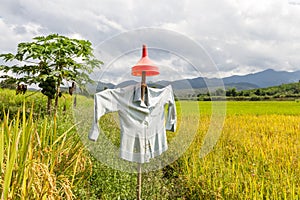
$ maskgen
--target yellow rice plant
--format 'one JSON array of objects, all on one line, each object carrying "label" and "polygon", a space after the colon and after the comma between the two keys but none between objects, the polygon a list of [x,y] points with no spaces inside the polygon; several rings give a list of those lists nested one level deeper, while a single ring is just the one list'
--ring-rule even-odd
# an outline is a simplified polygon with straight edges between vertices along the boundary
[{"label": "yellow rice plant", "polygon": [[188,192],[187,196],[191,199],[296,199],[300,199],[300,116],[296,115],[250,115],[227,115],[221,137],[211,153],[207,156],[201,159],[199,157],[199,150],[204,135],[207,131],[210,119],[208,115],[201,117],[201,122],[199,128],[199,134],[187,153],[181,159],[184,171],[183,175]]}]

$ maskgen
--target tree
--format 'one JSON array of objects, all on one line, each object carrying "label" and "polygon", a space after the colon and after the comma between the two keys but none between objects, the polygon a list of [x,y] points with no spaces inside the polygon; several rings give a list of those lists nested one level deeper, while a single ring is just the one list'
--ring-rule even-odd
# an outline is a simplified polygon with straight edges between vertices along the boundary
[{"label": "tree", "polygon": [[234,98],[235,96],[236,98],[237,94],[236,88],[232,88],[232,89],[231,93]]},{"label": "tree", "polygon": [[237,96],[237,93],[236,88],[231,88],[233,89],[228,89],[226,92],[226,96],[233,96],[233,97]]},{"label": "tree", "polygon": [[0,86],[1,88],[16,89],[17,85],[16,84],[16,80],[11,79],[13,80],[6,79],[0,82]]},{"label": "tree", "polygon": [[221,96],[225,95],[225,91],[221,88],[218,88],[215,92],[216,96]]},{"label": "tree", "polygon": [[261,95],[261,91],[262,90],[258,89],[254,92],[255,95],[260,96]]},{"label": "tree", "polygon": [[6,73],[11,72],[12,76],[4,75],[0,77],[10,80],[14,80],[18,83],[23,82],[27,84],[38,84],[41,89],[42,87],[42,93],[48,97],[47,109],[50,114],[52,101],[55,98],[55,114],[58,106],[58,100],[61,84],[63,84],[63,80],[76,82],[81,89],[85,89],[85,85],[92,81],[89,76],[93,69],[103,64],[100,60],[96,59],[93,53],[92,44],[88,41],[85,40],[71,39],[67,37],[56,34],[52,34],[47,36],[41,36],[33,38],[33,42],[19,43],[16,54],[9,53],[0,55],[0,57],[6,62],[18,61],[16,62],[18,63],[10,66],[4,65],[0,66],[0,71]]}]

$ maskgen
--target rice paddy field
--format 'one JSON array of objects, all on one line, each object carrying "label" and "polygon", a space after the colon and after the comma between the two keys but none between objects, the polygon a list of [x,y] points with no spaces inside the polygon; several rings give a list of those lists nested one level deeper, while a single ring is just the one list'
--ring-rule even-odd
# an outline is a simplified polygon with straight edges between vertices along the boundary
[{"label": "rice paddy field", "polygon": [[[182,159],[184,164],[183,169],[184,179],[188,185],[190,198],[197,199],[287,199],[299,199],[300,187],[300,114],[299,116],[300,107],[299,103],[293,102],[227,102],[227,113],[221,136],[218,141],[212,152],[202,159],[199,159],[197,150],[202,138],[201,135],[205,134],[209,120],[209,107],[207,102],[200,102],[200,107],[203,107],[203,116],[202,114],[198,135],[188,151]],[[192,101],[187,104],[193,104]]]},{"label": "rice paddy field", "polygon": [[[180,135],[180,141],[191,141],[181,155],[173,162],[161,169],[142,173],[142,199],[300,199],[300,102],[294,101],[274,101],[240,102],[232,101],[226,103],[226,114],[222,127],[220,136],[210,152],[205,157],[200,157],[200,150],[211,123],[212,102],[185,101],[177,101],[178,119],[178,129],[176,133],[168,132],[169,148],[168,152],[184,146],[176,146],[176,136]],[[44,116],[42,108],[46,103],[46,98],[39,94],[26,97],[15,96],[13,91],[0,90],[1,119],[0,126],[0,194],[2,199],[136,199],[136,174],[114,169],[99,161],[87,150],[78,136],[85,133],[76,128],[72,106],[72,96],[61,102],[67,103],[69,110],[65,113],[61,111],[56,118]],[[116,144],[119,140],[119,129],[114,115],[107,115],[100,119],[100,124],[107,136]],[[93,100],[78,95],[77,100],[77,108],[83,118],[91,117]],[[24,99],[27,103],[23,106]],[[214,105],[218,108],[218,102]]]}]

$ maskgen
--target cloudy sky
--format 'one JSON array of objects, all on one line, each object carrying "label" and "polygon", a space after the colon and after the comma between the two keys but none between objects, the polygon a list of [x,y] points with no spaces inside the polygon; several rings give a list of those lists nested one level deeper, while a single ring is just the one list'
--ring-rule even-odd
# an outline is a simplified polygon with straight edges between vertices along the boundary
[{"label": "cloudy sky", "polygon": [[103,60],[105,64],[102,69],[106,74],[101,77],[107,81],[110,77],[114,80],[130,76],[130,68],[139,60],[141,44],[146,44],[149,48],[149,57],[164,70],[160,79],[166,78],[171,72],[174,79],[182,77],[184,72],[189,78],[200,74],[206,76],[214,76],[217,72],[223,77],[235,74],[244,74],[256,72],[268,69],[292,71],[300,70],[300,0],[185,0],[177,1],[155,0],[149,1],[133,0],[15,0],[0,0],[0,53],[15,52],[18,43],[31,40],[34,36],[56,33],[74,38],[90,40],[95,48],[95,53],[99,59]]}]

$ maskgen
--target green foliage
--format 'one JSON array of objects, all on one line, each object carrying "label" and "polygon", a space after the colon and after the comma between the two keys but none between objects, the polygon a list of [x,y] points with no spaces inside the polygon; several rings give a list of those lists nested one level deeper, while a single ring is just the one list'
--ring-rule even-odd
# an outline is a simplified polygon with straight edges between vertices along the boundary
[{"label": "green foliage", "polygon": [[[96,160],[93,160],[93,170],[92,174],[89,179],[89,194],[86,194],[80,197],[82,199],[87,199],[91,200],[95,199],[136,199],[136,194],[137,174],[124,172],[115,170],[108,167]],[[180,180],[177,174],[175,175],[173,167],[167,167],[163,169],[156,171],[144,173],[142,175],[142,199],[152,200],[153,199],[176,199],[182,197],[186,191],[185,185],[183,185],[184,181]]]},{"label": "green foliage", "polygon": [[219,88],[215,91],[215,95],[218,96],[224,96],[225,95],[225,91],[221,88]]},{"label": "green foliage", "polygon": [[262,94],[261,93],[260,89],[258,89],[253,93],[258,96]]},{"label": "green foliage", "polygon": [[238,95],[237,94],[236,88],[230,88],[232,89],[228,89],[226,92],[226,96],[230,96],[234,97]]},{"label": "green foliage", "polygon": [[[248,90],[244,90],[238,91],[234,88],[229,88],[225,91],[219,88],[210,94],[207,91],[207,94],[201,93],[197,95],[197,100],[200,101],[209,101],[213,100],[218,101],[224,100],[235,101],[252,101],[285,100],[295,100],[300,99],[300,83],[298,82],[296,83],[282,84],[282,85],[265,88],[254,89]],[[226,97],[225,99],[224,94],[225,92]]]},{"label": "green foliage", "polygon": [[[245,93],[249,94],[248,96],[251,96],[253,101],[254,100],[274,99],[286,99],[290,98],[293,99],[300,98],[300,83],[299,82],[295,83],[283,84],[282,85],[265,88],[250,90],[240,91],[244,93],[243,97],[244,96],[246,96]],[[267,98],[260,98],[262,97],[269,97]]]},{"label": "green foliage", "polygon": [[16,89],[17,84],[16,86],[16,80],[12,79],[6,79],[0,82],[0,88],[12,89]]}]

